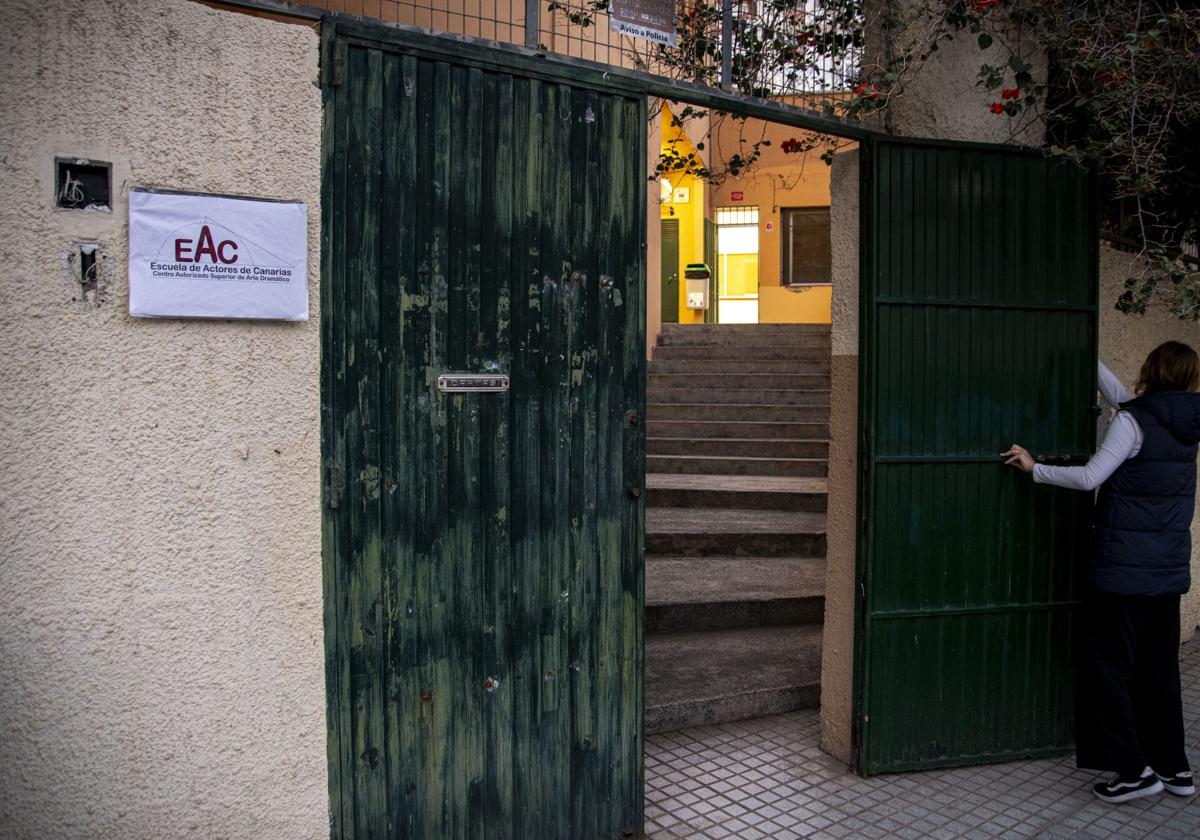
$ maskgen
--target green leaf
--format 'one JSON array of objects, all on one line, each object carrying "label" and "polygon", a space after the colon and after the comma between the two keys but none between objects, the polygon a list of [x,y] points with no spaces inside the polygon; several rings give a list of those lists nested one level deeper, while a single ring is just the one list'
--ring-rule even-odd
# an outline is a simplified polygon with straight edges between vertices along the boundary
[{"label": "green leaf", "polygon": [[992,45],[993,39],[991,35],[985,32],[981,32],[978,37],[978,42],[980,50],[986,50]]},{"label": "green leaf", "polygon": [[1014,54],[1009,59],[1008,64],[1015,73],[1029,73],[1032,69],[1032,65],[1031,65],[1019,56]]}]

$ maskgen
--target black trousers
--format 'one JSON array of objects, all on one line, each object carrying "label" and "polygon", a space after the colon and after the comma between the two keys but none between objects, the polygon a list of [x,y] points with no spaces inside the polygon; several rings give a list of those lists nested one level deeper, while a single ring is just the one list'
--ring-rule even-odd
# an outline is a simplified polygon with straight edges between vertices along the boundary
[{"label": "black trousers", "polygon": [[1080,609],[1077,636],[1076,747],[1078,767],[1136,776],[1148,765],[1165,776],[1190,769],[1185,754],[1179,664],[1180,596],[1137,597],[1088,592]]}]

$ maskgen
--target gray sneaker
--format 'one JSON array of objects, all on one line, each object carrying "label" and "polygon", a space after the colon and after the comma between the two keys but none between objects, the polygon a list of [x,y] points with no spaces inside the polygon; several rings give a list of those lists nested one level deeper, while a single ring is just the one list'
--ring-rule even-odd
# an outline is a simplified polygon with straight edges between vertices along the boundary
[{"label": "gray sneaker", "polygon": [[1156,774],[1166,791],[1175,795],[1183,797],[1195,795],[1196,789],[1193,778],[1193,774],[1189,771],[1184,771],[1169,777],[1161,774]]},{"label": "gray sneaker", "polygon": [[1093,791],[1096,796],[1103,801],[1115,804],[1121,803],[1135,799],[1160,794],[1164,789],[1164,783],[1159,779],[1151,768],[1146,767],[1139,776],[1126,778],[1119,775],[1108,783],[1099,783],[1093,786]]}]

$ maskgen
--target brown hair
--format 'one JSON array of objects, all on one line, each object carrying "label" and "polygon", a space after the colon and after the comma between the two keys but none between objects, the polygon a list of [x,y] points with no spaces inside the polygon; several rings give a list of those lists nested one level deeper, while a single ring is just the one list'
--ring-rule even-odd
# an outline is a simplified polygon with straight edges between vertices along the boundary
[{"label": "brown hair", "polygon": [[1138,394],[1146,395],[1164,391],[1193,391],[1200,390],[1200,358],[1195,350],[1186,344],[1174,341],[1169,341],[1160,345],[1149,354],[1141,368],[1135,389]]}]

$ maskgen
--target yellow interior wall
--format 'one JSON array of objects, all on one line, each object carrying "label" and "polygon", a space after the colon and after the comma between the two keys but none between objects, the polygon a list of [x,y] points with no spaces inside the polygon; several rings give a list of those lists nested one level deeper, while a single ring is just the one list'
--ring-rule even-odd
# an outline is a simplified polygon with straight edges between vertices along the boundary
[{"label": "yellow interior wall", "polygon": [[758,277],[760,254],[727,254],[718,258],[721,271],[720,276],[721,294],[727,296],[734,296],[753,295],[759,292]]},{"label": "yellow interior wall", "polygon": [[[710,190],[709,201],[713,207],[757,206],[759,210],[759,322],[764,323],[831,323],[831,293],[830,287],[814,286],[794,291],[780,285],[781,258],[780,207],[827,207],[830,203],[830,167],[820,160],[821,148],[807,155],[783,153],[781,143],[790,138],[803,139],[804,133],[794,128],[753,120],[742,122],[726,118],[716,133],[714,155],[726,159],[738,151],[740,142],[745,153],[751,143],[765,137],[771,144],[761,148],[762,153],[753,170],[744,177],[728,177],[721,186]],[[735,192],[743,193],[742,201],[733,201],[730,195]]]},{"label": "yellow interior wall", "polygon": [[832,292],[832,286],[811,286],[794,291],[786,287],[776,286],[759,286],[759,323],[830,323]]},{"label": "yellow interior wall", "polygon": [[[686,305],[686,281],[684,277],[684,267],[689,263],[699,263],[704,261],[705,184],[702,179],[680,173],[667,173],[663,176],[670,181],[673,190],[685,186],[689,191],[689,202],[677,204],[672,200],[662,202],[660,218],[675,218],[679,220],[679,323],[704,323],[704,310],[689,310]],[[669,110],[664,105],[662,116],[662,146],[664,150],[673,146],[676,152],[686,156],[688,152],[700,155],[681,128],[675,125]]]}]

